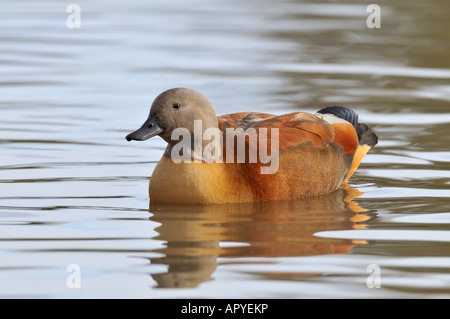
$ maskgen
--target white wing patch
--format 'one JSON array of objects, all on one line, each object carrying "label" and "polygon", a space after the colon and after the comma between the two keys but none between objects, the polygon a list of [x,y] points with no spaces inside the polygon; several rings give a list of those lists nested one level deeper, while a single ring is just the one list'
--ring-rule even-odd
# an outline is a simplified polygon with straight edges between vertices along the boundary
[{"label": "white wing patch", "polygon": [[316,113],[315,116],[320,118],[329,124],[345,123],[352,124],[347,121],[332,114],[327,113],[327,114]]}]

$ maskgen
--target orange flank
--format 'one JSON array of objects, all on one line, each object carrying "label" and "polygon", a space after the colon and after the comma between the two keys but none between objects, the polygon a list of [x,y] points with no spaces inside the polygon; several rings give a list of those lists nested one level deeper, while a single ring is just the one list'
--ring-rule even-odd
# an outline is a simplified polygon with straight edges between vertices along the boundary
[{"label": "orange flank", "polygon": [[349,157],[355,154],[358,147],[358,137],[355,128],[351,124],[347,123],[337,123],[332,125],[335,131],[335,141],[343,147],[347,156]]}]

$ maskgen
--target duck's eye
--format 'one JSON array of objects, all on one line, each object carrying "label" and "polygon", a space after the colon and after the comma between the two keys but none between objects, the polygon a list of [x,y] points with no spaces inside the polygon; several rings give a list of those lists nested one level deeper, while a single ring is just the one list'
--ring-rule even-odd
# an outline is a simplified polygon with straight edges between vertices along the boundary
[{"label": "duck's eye", "polygon": [[177,109],[181,107],[181,104],[177,103],[174,103],[173,106],[174,109]]}]

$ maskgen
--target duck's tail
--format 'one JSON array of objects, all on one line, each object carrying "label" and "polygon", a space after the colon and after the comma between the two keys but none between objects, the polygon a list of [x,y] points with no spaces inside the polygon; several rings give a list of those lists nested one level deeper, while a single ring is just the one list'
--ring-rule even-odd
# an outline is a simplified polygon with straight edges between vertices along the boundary
[{"label": "duck's tail", "polygon": [[358,122],[358,114],[354,111],[348,108],[340,106],[332,106],[321,109],[317,113],[324,114],[331,114],[350,123],[355,128],[358,138],[358,146],[352,157],[352,161],[350,169],[344,181],[344,182],[348,180],[353,174],[359,166],[363,158],[371,148],[375,146],[378,142],[378,137],[372,129],[366,124]]}]

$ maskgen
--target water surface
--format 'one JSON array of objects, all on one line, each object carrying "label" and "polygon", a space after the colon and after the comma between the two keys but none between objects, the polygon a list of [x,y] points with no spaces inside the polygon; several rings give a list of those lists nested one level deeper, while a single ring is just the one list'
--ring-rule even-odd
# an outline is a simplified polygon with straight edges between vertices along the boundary
[{"label": "water surface", "polygon": [[[382,12],[380,29],[369,29],[366,24],[368,3],[358,1],[336,2],[204,0],[176,1],[77,1],[81,9],[81,29],[68,29],[66,4],[53,1],[2,1],[0,11],[0,298],[412,298],[450,298],[450,156],[448,128],[450,121],[450,40],[449,3],[443,0],[379,2]],[[124,136],[141,125],[155,96],[164,90],[180,86],[194,88],[206,94],[219,114],[241,111],[258,111],[279,114],[296,111],[314,112],[327,105],[345,105],[358,111],[360,119],[373,127],[381,140],[365,159],[347,189],[315,200],[192,208],[154,205],[146,194],[150,176],[166,145],[158,137],[143,143],[126,143]],[[368,288],[367,279],[371,274],[369,264],[381,269],[381,288]],[[77,265],[81,271],[80,288],[70,288],[68,265]]]}]

